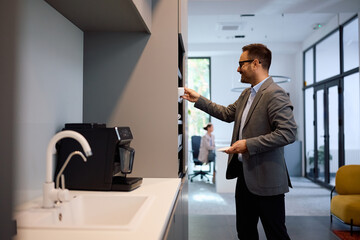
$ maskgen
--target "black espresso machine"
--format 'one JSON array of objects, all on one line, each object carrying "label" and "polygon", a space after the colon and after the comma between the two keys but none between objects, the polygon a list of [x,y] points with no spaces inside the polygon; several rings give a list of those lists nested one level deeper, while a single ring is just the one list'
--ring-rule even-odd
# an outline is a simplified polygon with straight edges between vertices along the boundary
[{"label": "black espresso machine", "polygon": [[[78,155],[74,155],[66,167],[63,173],[65,178],[65,188],[73,190],[89,190],[112,191],[130,191],[140,186],[142,182],[142,178],[127,177],[126,175],[131,173],[134,161],[135,150],[129,146],[133,138],[129,127],[119,127],[107,128],[105,124],[81,123],[68,123],[63,130],[73,130],[83,135],[88,142],[92,150],[93,155],[88,158],[86,162]],[[55,174],[55,178],[70,154],[75,151],[82,151],[81,145],[75,140],[71,138],[64,138],[57,145],[57,158]]]}]

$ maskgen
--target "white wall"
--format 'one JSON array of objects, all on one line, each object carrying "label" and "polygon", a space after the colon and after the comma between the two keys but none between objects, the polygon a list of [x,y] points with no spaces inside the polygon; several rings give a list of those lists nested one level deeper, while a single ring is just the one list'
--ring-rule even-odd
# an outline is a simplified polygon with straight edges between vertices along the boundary
[{"label": "white wall", "polygon": [[19,27],[17,47],[17,66],[18,80],[16,105],[16,120],[15,124],[17,131],[15,138],[16,146],[16,179],[15,198],[17,203],[21,203],[40,195],[45,176],[45,169],[46,163],[45,159],[47,145],[52,136],[62,128],[66,122],[81,122],[82,118],[83,43],[83,33],[55,10],[42,0],[21,0],[19,7]]}]

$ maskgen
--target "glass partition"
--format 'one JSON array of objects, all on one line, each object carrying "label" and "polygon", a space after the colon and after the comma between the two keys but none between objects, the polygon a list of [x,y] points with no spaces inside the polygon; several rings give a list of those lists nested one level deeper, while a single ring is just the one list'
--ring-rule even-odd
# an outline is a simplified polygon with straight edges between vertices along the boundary
[{"label": "glass partition", "polygon": [[352,164],[360,164],[360,109],[360,99],[359,72],[351,75],[344,78],[344,121],[345,153],[345,165]]},{"label": "glass partition", "polygon": [[359,67],[359,28],[358,19],[356,18],[353,20],[348,24],[344,26],[343,31],[343,39],[344,59],[344,70],[345,72],[354,68]]},{"label": "glass partition", "polygon": [[340,61],[339,38],[339,31],[336,31],[317,45],[316,46],[316,82],[318,82],[334,76],[340,74]]},{"label": "glass partition", "polygon": [[355,16],[343,24],[303,52],[304,62],[303,68],[304,78],[304,111],[305,143],[304,150],[306,168],[305,170],[306,176],[317,182],[320,182],[329,188],[335,185],[335,176],[339,166],[351,164],[360,164],[360,82],[359,67],[360,61],[359,30],[359,16]]},{"label": "glass partition", "polygon": [[314,104],[313,95],[314,93],[313,88],[309,88],[305,90],[305,102],[306,110],[305,115],[306,145],[305,144],[306,152],[306,172],[308,176],[313,178],[314,176],[314,124],[313,126],[314,120]]},{"label": "glass partition", "polygon": [[314,60],[313,51],[314,53],[313,48],[312,48],[305,52],[305,79],[306,85],[310,85],[314,83],[314,63],[313,58]]},{"label": "glass partition", "polygon": [[339,107],[338,86],[336,85],[328,88],[328,110],[329,120],[328,118],[329,124],[329,135],[328,139],[329,143],[329,174],[330,184],[335,185],[335,176],[338,169],[339,163]]},{"label": "glass partition", "polygon": [[322,90],[317,91],[316,94],[316,99],[317,103],[316,106],[317,107],[316,111],[316,115],[317,143],[317,166],[316,171],[319,175],[317,176],[319,180],[324,182],[325,180],[325,161],[324,163],[325,155],[325,129],[324,108],[324,90],[320,89]]}]

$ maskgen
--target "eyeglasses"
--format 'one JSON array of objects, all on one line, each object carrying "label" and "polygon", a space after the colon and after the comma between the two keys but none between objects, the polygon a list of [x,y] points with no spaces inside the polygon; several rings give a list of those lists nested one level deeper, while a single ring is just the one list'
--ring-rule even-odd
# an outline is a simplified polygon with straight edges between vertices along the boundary
[{"label": "eyeglasses", "polygon": [[242,68],[244,64],[245,63],[249,62],[253,62],[255,60],[253,59],[254,60],[249,60],[239,61],[239,67]]},{"label": "eyeglasses", "polygon": [[[249,62],[253,62],[255,59],[251,60],[249,60],[239,61],[239,67],[242,68],[244,64],[245,63]],[[259,63],[261,63],[260,60]]]}]

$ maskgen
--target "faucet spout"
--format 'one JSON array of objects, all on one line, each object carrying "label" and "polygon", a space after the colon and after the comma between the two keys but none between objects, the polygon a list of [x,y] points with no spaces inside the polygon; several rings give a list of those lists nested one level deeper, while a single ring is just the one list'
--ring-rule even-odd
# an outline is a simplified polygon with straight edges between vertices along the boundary
[{"label": "faucet spout", "polygon": [[[65,177],[63,176],[62,175],[62,174],[69,162],[71,158],[75,155],[80,155],[84,161],[85,163],[87,160],[85,156],[84,156],[82,152],[78,151],[75,151],[71,153],[67,158],[57,175],[56,180],[56,189],[60,188],[59,187],[59,184],[60,176]],[[65,188],[64,183],[62,183],[62,187],[63,189]]]},{"label": "faucet spout", "polygon": [[49,183],[53,182],[52,174],[53,168],[53,155],[56,154],[56,150],[55,146],[58,141],[64,138],[72,138],[78,141],[81,145],[87,157],[92,155],[92,152],[90,147],[87,141],[80,133],[70,130],[66,130],[60,132],[53,136],[53,137],[50,141],[47,148],[47,153],[46,182]]},{"label": "faucet spout", "polygon": [[[53,158],[56,152],[55,144],[60,140],[64,138],[72,138],[78,141],[81,145],[84,151],[86,156],[91,156],[92,154],[91,149],[87,141],[80,133],[70,130],[66,130],[60,132],[53,136],[49,143],[47,148],[46,169],[46,178],[45,182],[43,186],[43,208],[50,208],[54,207],[54,202],[62,199],[67,200],[69,195],[67,189],[55,189],[52,175],[53,165]],[[64,169],[67,163],[63,166]]]}]

